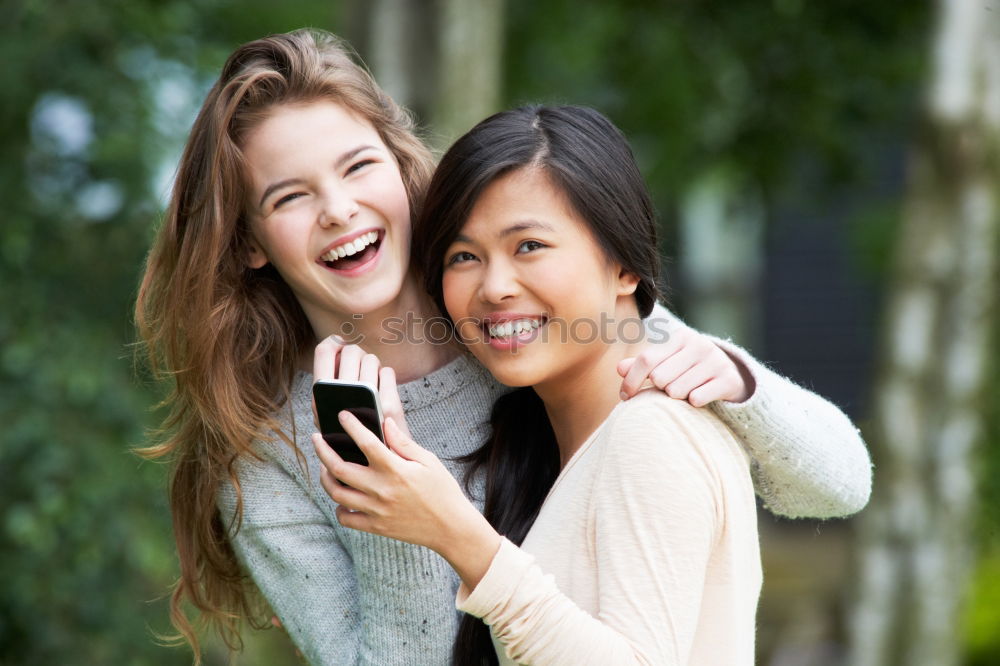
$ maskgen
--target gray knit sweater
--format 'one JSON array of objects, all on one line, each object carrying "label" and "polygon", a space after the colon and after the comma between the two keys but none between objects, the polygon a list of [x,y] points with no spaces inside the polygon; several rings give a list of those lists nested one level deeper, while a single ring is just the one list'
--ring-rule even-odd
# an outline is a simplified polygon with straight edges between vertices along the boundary
[{"label": "gray knit sweater", "polygon": [[[304,469],[289,446],[279,439],[259,441],[256,448],[264,461],[241,460],[237,468],[243,495],[243,523],[231,537],[236,554],[308,661],[312,664],[447,665],[459,619],[454,600],[459,581],[447,562],[428,549],[341,527],[335,518],[335,505],[319,484],[319,463],[312,448],[311,374],[300,373],[294,382],[291,402],[278,417],[306,461]],[[848,419],[832,404],[766,369],[734,344],[716,341],[750,368],[757,385],[754,395],[743,404],[713,403],[712,408],[743,442],[752,458],[755,489],[771,512],[791,517],[831,517],[855,513],[867,503],[871,482],[870,462],[865,445]],[[427,376],[399,387],[408,424],[415,441],[434,453],[461,479],[461,466],[450,459],[473,451],[488,434],[488,419],[494,400],[506,391],[470,356],[462,356]],[[236,507],[236,493],[230,484],[223,484],[217,499],[224,521],[231,521]],[[482,494],[480,484],[472,490],[478,507]]]}]

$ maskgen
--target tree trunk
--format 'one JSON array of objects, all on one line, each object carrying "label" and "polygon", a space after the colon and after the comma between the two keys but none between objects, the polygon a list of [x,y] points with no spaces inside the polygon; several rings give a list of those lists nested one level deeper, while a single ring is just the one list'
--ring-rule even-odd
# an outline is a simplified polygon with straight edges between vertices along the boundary
[{"label": "tree trunk", "polygon": [[980,0],[940,0],[938,7],[933,64],[923,124],[910,168],[910,184],[890,281],[872,436],[876,469],[874,501],[859,519],[859,587],[850,625],[852,666],[914,665],[947,666],[958,663],[961,655],[961,618],[973,555],[971,530],[977,504],[972,452],[984,428],[985,375],[997,297],[997,258],[1000,242],[1000,9]]},{"label": "tree trunk", "polygon": [[432,119],[439,144],[444,147],[485,117],[500,110],[503,36],[504,32],[504,0],[439,0],[440,58],[438,99]]},{"label": "tree trunk", "polygon": [[491,113],[500,110],[501,88],[504,0],[350,0],[344,10],[346,35],[369,65],[380,84],[395,100],[413,111],[422,123],[430,126],[428,141],[438,148],[445,148],[456,138]]},{"label": "tree trunk", "polygon": [[760,342],[759,323],[759,285],[763,260],[763,207],[743,181],[726,169],[717,169],[701,176],[688,191],[681,206],[679,265],[683,282],[687,323],[702,331],[729,338],[742,346],[753,348]]},{"label": "tree trunk", "polygon": [[426,123],[435,107],[438,78],[437,2],[433,0],[352,0],[345,5],[345,35],[363,57],[383,89],[395,100],[415,113],[420,121]]}]

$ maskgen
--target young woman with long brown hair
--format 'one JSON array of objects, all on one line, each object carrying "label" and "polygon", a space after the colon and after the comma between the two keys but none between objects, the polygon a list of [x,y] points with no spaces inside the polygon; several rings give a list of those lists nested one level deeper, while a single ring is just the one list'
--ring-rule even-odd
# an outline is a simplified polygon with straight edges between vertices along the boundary
[{"label": "young woman with long brown hair", "polygon": [[[234,647],[241,618],[261,618],[254,586],[308,659],[315,663],[447,663],[458,623],[452,600],[458,578],[441,558],[427,550],[343,529],[319,480],[319,464],[306,436],[313,431],[309,371],[316,343],[334,334],[358,341],[398,374],[401,400],[385,405],[390,414],[405,414],[414,437],[440,457],[456,477],[466,470],[458,460],[486,438],[491,405],[508,390],[455,345],[432,343],[421,324],[438,321],[438,309],[409,271],[410,221],[433,171],[432,155],[414,134],[410,117],[384,94],[339,39],[319,31],[297,31],[244,44],[230,56],[196,119],[179,166],[171,201],[149,255],[136,304],[136,322],[153,370],[170,385],[161,441],[145,453],[173,461],[170,499],[181,572],[172,600],[172,622],[198,652],[197,632],[181,608],[188,603]],[[755,485],[769,508],[784,515],[826,517],[856,512],[867,500],[871,479],[867,451],[850,422],[833,405],[769,372],[736,347],[709,338],[671,321],[671,338],[620,367],[625,393],[634,393],[645,376],[674,396],[711,406],[736,431],[755,462]],[[317,376],[333,374],[335,355],[341,377],[371,377],[377,366],[360,348],[327,342],[316,356]]]}]

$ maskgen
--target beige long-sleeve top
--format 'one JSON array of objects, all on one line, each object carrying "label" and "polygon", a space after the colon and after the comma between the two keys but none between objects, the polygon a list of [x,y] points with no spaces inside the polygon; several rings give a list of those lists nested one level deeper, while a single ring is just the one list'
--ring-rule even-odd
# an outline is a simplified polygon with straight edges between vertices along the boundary
[{"label": "beige long-sleeve top", "polygon": [[502,664],[695,664],[736,666],[753,664],[756,607],[762,580],[754,498],[747,456],[731,432],[710,412],[647,389],[629,401],[619,404],[562,469],[521,549],[504,540],[486,575],[471,593],[462,585],[456,598],[459,609],[483,618],[490,625]]}]

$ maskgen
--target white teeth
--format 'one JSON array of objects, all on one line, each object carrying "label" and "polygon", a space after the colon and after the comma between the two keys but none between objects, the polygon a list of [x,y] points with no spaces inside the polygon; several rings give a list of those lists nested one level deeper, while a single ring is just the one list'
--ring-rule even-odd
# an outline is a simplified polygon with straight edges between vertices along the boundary
[{"label": "white teeth", "polygon": [[539,328],[541,324],[538,320],[528,319],[523,319],[512,322],[506,322],[489,326],[489,332],[492,337],[509,337],[515,334],[519,335],[526,332]]},{"label": "white teeth", "polygon": [[378,232],[372,231],[357,238],[331,249],[320,258],[324,261],[334,261],[340,258],[353,255],[361,251],[369,245],[375,242],[378,238]]}]

